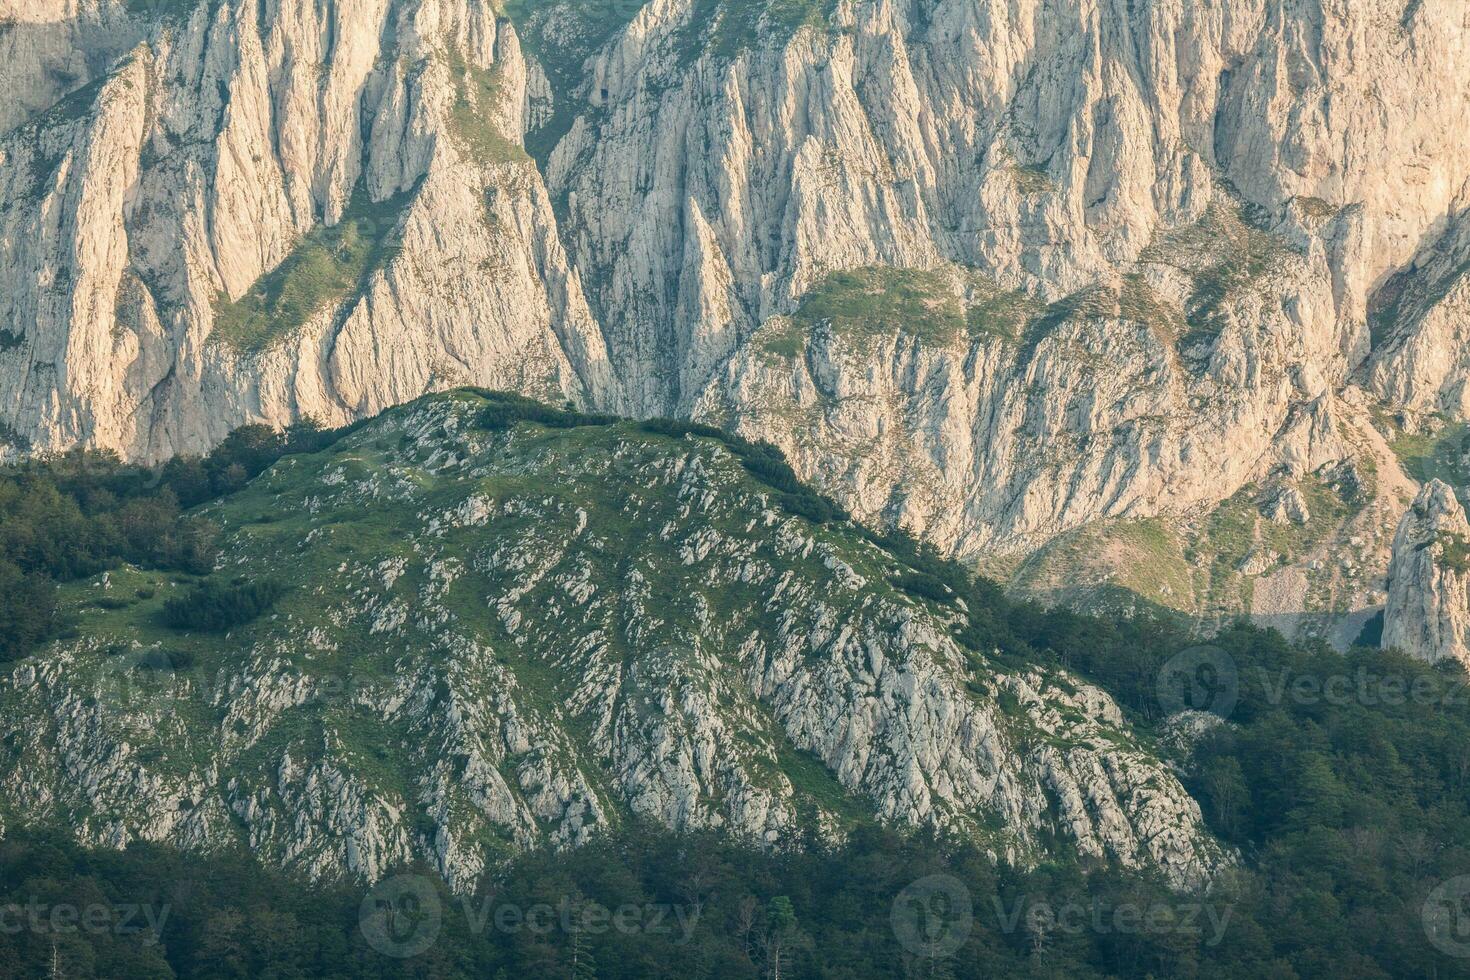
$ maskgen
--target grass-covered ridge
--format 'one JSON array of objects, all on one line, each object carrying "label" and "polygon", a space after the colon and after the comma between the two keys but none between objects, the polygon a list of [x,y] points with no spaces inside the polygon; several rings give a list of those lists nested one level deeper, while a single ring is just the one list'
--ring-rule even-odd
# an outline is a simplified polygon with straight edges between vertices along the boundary
[{"label": "grass-covered ridge", "polygon": [[1004,289],[991,278],[972,270],[958,268],[912,269],[887,266],[870,266],[831,272],[818,281],[803,296],[795,312],[790,317],[774,317],[766,322],[754,340],[761,351],[786,358],[799,356],[812,332],[823,327],[846,339],[861,342],[901,334],[938,347],[969,339],[994,339],[1016,342],[1045,309],[1022,291]]},{"label": "grass-covered ridge", "polygon": [[831,273],[804,295],[793,320],[809,329],[826,322],[838,333],[857,336],[886,333],[899,329],[923,339],[939,343],[947,342],[963,329],[965,321],[962,305],[942,272],[877,266]]}]

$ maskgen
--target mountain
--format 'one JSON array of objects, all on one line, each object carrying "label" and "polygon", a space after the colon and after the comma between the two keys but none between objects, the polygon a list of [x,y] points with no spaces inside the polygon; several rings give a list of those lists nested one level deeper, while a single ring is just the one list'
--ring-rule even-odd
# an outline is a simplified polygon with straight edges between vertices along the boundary
[{"label": "mountain", "polygon": [[674,829],[722,828],[742,839],[791,846],[808,833],[838,839],[862,821],[941,829],[981,843],[993,856],[1024,864],[1057,852],[1158,872],[1179,886],[1199,884],[1227,859],[1151,737],[1137,733],[1108,694],[1061,668],[1022,660],[987,638],[982,592],[967,599],[830,513],[755,446],[676,423],[645,424],[553,411],[502,397],[455,391],[393,410],[314,454],[291,455],[199,514],[221,530],[218,567],[203,577],[126,566],[62,588],[62,605],[78,617],[74,632],[0,678],[1,810],[5,824],[60,823],[95,845],[157,840],[207,852],[245,845],[268,862],[319,878],[354,874],[370,880],[413,859],[431,862],[451,884],[467,886],[495,859],[539,843],[578,844],[639,816]]},{"label": "mountain", "polygon": [[1210,623],[1238,615],[1345,645],[1385,603],[1392,532],[1425,479],[1463,486],[1468,135],[1444,122],[1470,110],[1463,6],[1451,0],[1026,3],[997,0],[653,0],[647,4],[457,0],[10,0],[0,13],[0,263],[0,433],[16,450],[92,445],[148,461],[206,449],[244,422],[353,421],[432,390],[473,382],[608,412],[701,418],[780,445],[798,470],[867,521],[899,525],[1049,601],[1157,603]]}]

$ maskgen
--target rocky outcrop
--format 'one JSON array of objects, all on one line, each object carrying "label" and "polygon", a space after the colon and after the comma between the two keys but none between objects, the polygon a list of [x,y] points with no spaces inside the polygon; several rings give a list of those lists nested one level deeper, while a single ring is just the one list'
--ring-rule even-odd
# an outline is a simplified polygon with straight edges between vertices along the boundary
[{"label": "rocky outcrop", "polygon": [[1470,524],[1451,487],[1436,479],[1425,487],[1402,519],[1394,540],[1383,629],[1382,643],[1431,662],[1452,658],[1470,667]]},{"label": "rocky outcrop", "polygon": [[1388,279],[1375,293],[1370,318],[1383,337],[1365,371],[1367,382],[1389,402],[1423,413],[1442,411],[1464,418],[1470,408],[1470,254],[1470,217],[1462,211],[1449,222],[1446,231],[1430,240],[1413,262]]},{"label": "rocky outcrop", "polygon": [[122,0],[0,0],[0,97],[0,133],[4,133],[36,113],[46,111],[69,94],[88,85],[96,77],[107,72],[114,60],[138,41],[143,31]]}]

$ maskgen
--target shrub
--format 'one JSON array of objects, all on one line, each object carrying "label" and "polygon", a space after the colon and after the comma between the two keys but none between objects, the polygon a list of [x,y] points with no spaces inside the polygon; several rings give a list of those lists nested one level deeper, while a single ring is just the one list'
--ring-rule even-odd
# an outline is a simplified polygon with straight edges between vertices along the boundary
[{"label": "shrub", "polygon": [[1380,609],[1373,614],[1364,624],[1353,644],[1355,646],[1373,648],[1375,649],[1381,647],[1384,624],[1384,612]]},{"label": "shrub", "polygon": [[813,523],[822,524],[846,520],[848,516],[845,510],[837,503],[812,491],[798,494],[782,494],[776,499],[782,508],[793,515],[805,518]]},{"label": "shrub", "polygon": [[167,600],[163,609],[163,621],[172,629],[222,632],[250,622],[269,609],[286,591],[284,586],[271,580],[224,586],[210,580],[195,586],[185,595]]},{"label": "shrub", "polygon": [[25,656],[31,648],[55,635],[59,626],[56,615],[56,590],[50,579],[43,575],[27,575],[14,564],[0,558],[0,663]]},{"label": "shrub", "polygon": [[652,434],[678,438],[693,436],[717,439],[723,442],[727,441],[726,433],[717,427],[701,423],[665,418],[654,418],[643,421],[639,426],[640,430]]},{"label": "shrub", "polygon": [[193,651],[175,651],[151,650],[141,656],[134,665],[135,670],[151,672],[169,672],[189,670],[195,665],[197,658]]},{"label": "shrub", "polygon": [[915,596],[939,602],[948,602],[953,596],[953,591],[936,576],[920,571],[900,573],[893,580],[893,584],[898,588]]},{"label": "shrub", "polygon": [[551,428],[572,428],[584,426],[599,426],[612,424],[620,420],[617,416],[602,414],[581,412],[571,408],[558,409],[525,397],[495,392],[482,392],[483,396],[491,402],[480,414],[478,421],[481,428],[491,431],[505,431],[519,422],[531,422]]}]

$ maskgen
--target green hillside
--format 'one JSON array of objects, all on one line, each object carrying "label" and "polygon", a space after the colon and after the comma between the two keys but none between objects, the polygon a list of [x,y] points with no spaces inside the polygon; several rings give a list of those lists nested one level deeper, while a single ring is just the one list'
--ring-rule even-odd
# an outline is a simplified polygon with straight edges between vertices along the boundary
[{"label": "green hillside", "polygon": [[404,860],[428,860],[456,884],[506,855],[545,842],[582,843],[639,815],[671,829],[724,829],[736,838],[779,845],[812,833],[835,840],[865,821],[941,829],[972,839],[997,857],[1029,863],[1051,853],[1156,870],[1181,885],[1200,882],[1222,858],[1179,781],[1108,697],[1008,636],[993,620],[994,590],[920,554],[903,539],[879,540],[798,482],[778,453],[705,427],[565,413],[512,397],[466,390],[422,399],[266,467],[251,481],[179,518],[208,529],[218,550],[213,569],[136,558],[60,587],[58,617],[66,633],[41,647],[0,688],[6,762],[18,775],[0,787],[0,813],[7,823],[48,819],[76,828],[83,841],[160,840],[211,851],[244,844],[270,862],[318,877],[370,877]]}]

